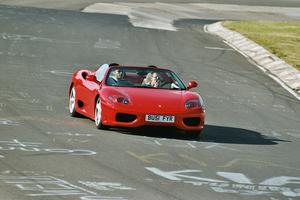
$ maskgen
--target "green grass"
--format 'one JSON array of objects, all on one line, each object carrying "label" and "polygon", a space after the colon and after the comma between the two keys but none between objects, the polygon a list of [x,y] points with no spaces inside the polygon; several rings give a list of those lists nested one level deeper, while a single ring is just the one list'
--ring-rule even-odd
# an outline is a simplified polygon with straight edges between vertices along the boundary
[{"label": "green grass", "polygon": [[238,32],[242,34],[252,40],[280,58],[284,60],[291,65],[300,70],[300,22],[283,22],[261,21],[229,21],[222,23],[225,27]]}]

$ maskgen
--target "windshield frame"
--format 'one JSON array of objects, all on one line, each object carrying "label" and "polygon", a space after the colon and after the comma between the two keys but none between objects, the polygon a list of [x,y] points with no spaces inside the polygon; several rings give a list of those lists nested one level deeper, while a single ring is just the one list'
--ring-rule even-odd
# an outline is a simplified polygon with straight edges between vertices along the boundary
[{"label": "windshield frame", "polygon": [[[159,68],[143,67],[139,67],[119,66],[113,66],[115,67],[110,67],[107,73],[105,80],[105,85],[107,86],[114,87],[118,87],[137,88],[158,89],[171,90],[185,90],[187,89],[184,83],[183,82],[176,73],[168,69]],[[175,81],[179,88],[169,88],[155,87],[139,85],[113,85],[108,83],[108,79],[109,79],[113,70],[114,70],[118,69],[122,71],[122,73],[126,72],[135,71],[133,70],[140,71],[142,77],[149,73],[154,72],[158,73],[159,74],[163,73],[171,79],[174,79]]]}]

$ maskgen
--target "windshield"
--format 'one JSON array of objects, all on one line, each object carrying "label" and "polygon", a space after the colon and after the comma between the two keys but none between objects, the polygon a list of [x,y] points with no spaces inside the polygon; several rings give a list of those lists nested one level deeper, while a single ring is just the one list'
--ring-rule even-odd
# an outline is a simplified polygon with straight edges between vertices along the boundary
[{"label": "windshield", "polygon": [[182,90],[187,89],[182,82],[175,73],[169,70],[152,68],[145,68],[123,67],[112,67],[108,73],[106,80],[106,85],[110,86],[125,87],[153,88],[162,89]]}]

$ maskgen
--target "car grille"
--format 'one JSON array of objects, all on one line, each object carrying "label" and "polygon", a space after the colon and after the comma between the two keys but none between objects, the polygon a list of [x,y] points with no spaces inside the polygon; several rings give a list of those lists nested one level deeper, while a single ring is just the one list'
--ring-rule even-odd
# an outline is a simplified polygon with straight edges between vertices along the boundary
[{"label": "car grille", "polygon": [[138,116],[130,114],[122,113],[117,113],[116,116],[116,121],[121,122],[130,122],[134,121],[137,117]]},{"label": "car grille", "polygon": [[186,126],[199,126],[200,124],[200,117],[193,117],[191,118],[184,118],[183,121]]}]

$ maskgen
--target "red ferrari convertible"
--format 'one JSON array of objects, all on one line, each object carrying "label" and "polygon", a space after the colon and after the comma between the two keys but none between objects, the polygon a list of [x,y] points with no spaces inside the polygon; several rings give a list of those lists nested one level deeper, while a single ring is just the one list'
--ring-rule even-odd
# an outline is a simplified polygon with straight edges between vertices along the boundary
[{"label": "red ferrari convertible", "polygon": [[115,64],[104,64],[95,70],[79,70],[74,73],[70,81],[69,94],[69,111],[72,117],[78,115],[78,113],[94,120],[97,128],[102,129],[112,126],[119,127],[139,127],[147,125],[154,126],[172,126],[194,135],[198,135],[204,127],[205,110],[203,101],[200,95],[189,90],[197,86],[197,82],[192,80],[186,87],[176,74],[170,70],[152,66],[144,67],[122,66]]}]

